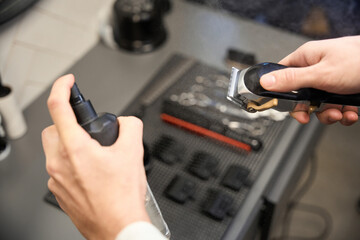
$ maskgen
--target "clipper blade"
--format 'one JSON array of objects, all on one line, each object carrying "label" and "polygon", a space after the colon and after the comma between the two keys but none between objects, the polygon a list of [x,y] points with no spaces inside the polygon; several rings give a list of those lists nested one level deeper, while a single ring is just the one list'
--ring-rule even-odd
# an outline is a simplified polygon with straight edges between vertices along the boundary
[{"label": "clipper blade", "polygon": [[241,95],[238,94],[238,86],[240,78],[240,72],[242,72],[238,69],[233,67],[231,73],[229,86],[228,90],[227,99],[233,102],[238,105],[243,109],[246,110],[247,108],[247,103],[245,103],[245,100],[247,99],[242,98]]}]

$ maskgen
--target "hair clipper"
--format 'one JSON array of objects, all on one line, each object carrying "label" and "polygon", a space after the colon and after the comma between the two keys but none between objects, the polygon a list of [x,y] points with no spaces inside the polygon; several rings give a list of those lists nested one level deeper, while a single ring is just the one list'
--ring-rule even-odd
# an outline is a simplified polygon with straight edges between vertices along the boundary
[{"label": "hair clipper", "polygon": [[331,93],[313,88],[304,88],[289,92],[275,92],[265,90],[260,84],[260,78],[264,75],[273,71],[283,69],[288,67],[279,64],[266,62],[255,65],[243,70],[232,68],[227,98],[238,105],[245,110],[252,113],[259,111],[263,111],[271,108],[281,112],[307,111],[311,113],[315,111],[321,111],[325,104],[331,104],[355,106],[360,106],[360,94],[343,95]]}]

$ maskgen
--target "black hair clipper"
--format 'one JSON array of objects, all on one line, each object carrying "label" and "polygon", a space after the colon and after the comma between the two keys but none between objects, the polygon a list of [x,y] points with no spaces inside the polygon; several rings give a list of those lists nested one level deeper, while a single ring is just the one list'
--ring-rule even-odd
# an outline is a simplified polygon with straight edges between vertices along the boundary
[{"label": "black hair clipper", "polygon": [[259,111],[263,111],[271,108],[281,112],[306,111],[310,113],[322,110],[325,104],[331,104],[356,106],[360,106],[360,94],[343,95],[335,94],[312,88],[304,88],[289,92],[274,92],[265,90],[260,84],[260,78],[265,74],[278,70],[283,69],[288,67],[279,64],[266,62],[255,65],[243,70],[232,68],[227,98],[238,105],[245,110],[252,113]]}]

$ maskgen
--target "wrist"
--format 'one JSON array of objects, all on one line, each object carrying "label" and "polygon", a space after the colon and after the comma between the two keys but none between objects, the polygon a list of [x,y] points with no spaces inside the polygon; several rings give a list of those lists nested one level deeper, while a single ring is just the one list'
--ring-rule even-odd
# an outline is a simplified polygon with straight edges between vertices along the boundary
[{"label": "wrist", "polygon": [[109,231],[110,233],[109,236],[110,237],[105,239],[115,239],[117,235],[121,232],[126,228],[131,225],[138,222],[149,223],[151,223],[150,219],[145,209],[145,205],[143,204],[142,203],[142,207],[133,207],[134,210],[132,212],[131,210],[126,212],[126,215],[117,215],[118,217],[112,220],[111,219],[111,223],[109,223]]}]

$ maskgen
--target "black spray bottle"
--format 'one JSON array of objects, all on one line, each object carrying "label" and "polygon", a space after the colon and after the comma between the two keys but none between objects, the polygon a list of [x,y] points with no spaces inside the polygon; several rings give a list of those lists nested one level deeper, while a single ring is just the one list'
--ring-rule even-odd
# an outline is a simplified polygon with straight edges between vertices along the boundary
[{"label": "black spray bottle", "polygon": [[118,137],[119,131],[119,124],[116,116],[112,114],[108,113],[97,114],[90,101],[91,100],[85,100],[83,96],[80,92],[78,88],[76,82],[71,90],[70,103],[76,116],[78,123],[89,133],[91,137],[99,142],[103,146],[110,146],[115,142]]},{"label": "black spray bottle", "polygon": [[[78,122],[90,135],[94,139],[98,141],[102,146],[110,146],[117,140],[119,132],[119,124],[117,118],[114,114],[107,113],[97,114],[90,101],[85,99],[78,89],[76,82],[71,90],[70,103],[72,107]],[[162,234],[170,240],[170,232],[168,226],[164,220],[158,205],[154,197],[148,184],[147,185],[147,190],[145,200],[145,207],[151,221],[154,226],[157,227]]]}]

